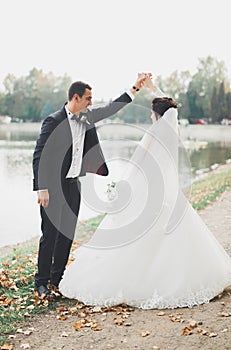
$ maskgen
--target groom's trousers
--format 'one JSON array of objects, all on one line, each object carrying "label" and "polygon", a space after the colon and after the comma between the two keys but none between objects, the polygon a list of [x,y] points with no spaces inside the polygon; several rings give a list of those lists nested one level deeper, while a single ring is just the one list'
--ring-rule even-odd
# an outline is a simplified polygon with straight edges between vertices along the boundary
[{"label": "groom's trousers", "polygon": [[48,208],[41,207],[40,211],[41,217],[41,225],[42,235],[39,242],[38,263],[38,269],[35,275],[35,286],[45,285],[49,282],[57,286],[62,278],[68,259],[75,232],[80,205],[81,193],[81,185],[77,177],[74,179],[67,179],[63,182],[61,191],[56,191],[49,193],[50,196]]}]

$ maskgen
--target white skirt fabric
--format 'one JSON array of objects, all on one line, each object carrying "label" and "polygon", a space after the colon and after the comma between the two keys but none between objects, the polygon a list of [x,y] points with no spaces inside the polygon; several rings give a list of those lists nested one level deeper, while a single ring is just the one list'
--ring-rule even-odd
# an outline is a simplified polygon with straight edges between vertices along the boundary
[{"label": "white skirt fabric", "polygon": [[69,298],[74,298],[88,305],[109,306],[125,303],[131,306],[146,309],[159,309],[183,307],[191,307],[198,304],[207,303],[231,284],[231,259],[212,234],[179,188],[177,165],[178,160],[177,143],[177,111],[171,108],[160,120],[153,125],[143,138],[136,150],[126,171],[117,197],[91,239],[75,251],[75,259],[66,269],[59,287],[63,295]]}]

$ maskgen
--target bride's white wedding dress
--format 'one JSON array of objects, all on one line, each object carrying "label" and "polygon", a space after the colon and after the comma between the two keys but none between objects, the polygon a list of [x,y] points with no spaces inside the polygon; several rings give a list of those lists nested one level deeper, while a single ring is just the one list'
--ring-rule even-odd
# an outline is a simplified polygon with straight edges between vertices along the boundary
[{"label": "bride's white wedding dress", "polygon": [[108,306],[122,303],[145,309],[187,307],[208,302],[231,284],[231,259],[192,207],[179,187],[179,183],[177,167],[178,159],[178,134],[177,109],[170,108],[161,119],[154,123],[145,134],[134,153],[122,179],[117,188],[117,197],[112,201],[107,214],[88,243],[75,250],[75,260],[68,266],[60,283],[60,290],[67,298],[75,298],[84,303],[91,305]]}]

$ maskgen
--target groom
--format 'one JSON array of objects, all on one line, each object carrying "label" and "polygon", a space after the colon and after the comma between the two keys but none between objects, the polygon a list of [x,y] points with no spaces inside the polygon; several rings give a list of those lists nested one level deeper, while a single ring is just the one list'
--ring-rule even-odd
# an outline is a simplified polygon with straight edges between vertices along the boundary
[{"label": "groom", "polygon": [[75,231],[80,206],[81,190],[81,185],[79,178],[89,172],[104,176],[108,175],[108,169],[100,146],[95,127],[95,123],[112,115],[131,102],[134,96],[143,86],[145,79],[152,74],[141,73],[130,90],[127,91],[104,107],[88,109],[92,104],[92,88],[87,84],[80,81],[74,82],[68,90],[68,102],[59,110],[47,117],[43,122],[33,155],[33,171],[34,175],[33,188],[38,194],[38,203],[40,207],[42,237],[40,239],[38,257],[38,267],[35,276],[35,290],[38,296],[53,300],[60,295],[58,287],[67,263]]}]

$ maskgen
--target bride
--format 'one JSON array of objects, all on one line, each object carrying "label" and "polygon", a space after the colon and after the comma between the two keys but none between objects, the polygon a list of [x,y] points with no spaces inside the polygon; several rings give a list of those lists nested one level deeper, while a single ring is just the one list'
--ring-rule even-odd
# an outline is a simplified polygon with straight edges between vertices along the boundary
[{"label": "bride", "polygon": [[184,307],[191,307],[198,304],[207,303],[231,284],[231,259],[190,204],[179,185],[178,162],[178,136],[177,103],[172,99],[164,96],[162,92],[153,85],[151,78],[147,78],[144,85],[154,92],[156,97],[152,100],[152,116],[153,124],[145,134],[135,151],[128,165],[121,181],[116,185],[117,193],[110,206],[107,213],[91,239],[75,251],[75,260],[68,266],[60,283],[60,290],[63,295],[69,298],[75,298],[88,305],[110,306],[122,303],[144,309],[158,309]]}]

